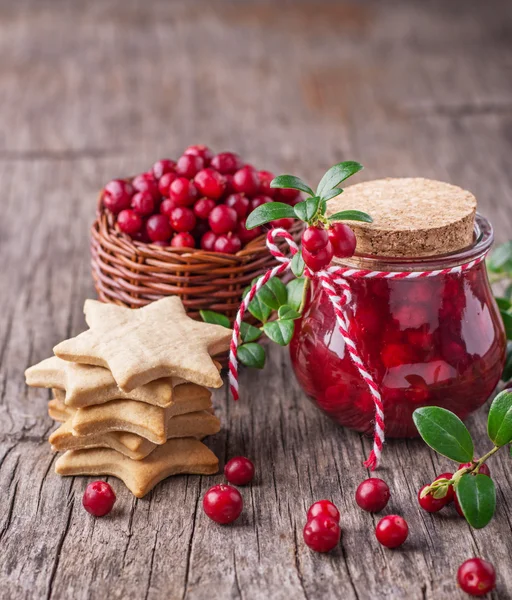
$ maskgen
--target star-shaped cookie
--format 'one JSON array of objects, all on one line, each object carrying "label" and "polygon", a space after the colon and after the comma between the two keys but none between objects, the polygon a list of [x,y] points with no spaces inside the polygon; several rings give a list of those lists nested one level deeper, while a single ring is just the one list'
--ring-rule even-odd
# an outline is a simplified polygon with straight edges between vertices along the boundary
[{"label": "star-shaped cookie", "polygon": [[211,357],[228,349],[232,333],[230,329],[193,320],[187,316],[181,300],[177,297],[166,297],[139,309],[130,309],[111,304],[105,304],[92,300],[86,300],[84,311],[90,329],[74,338],[62,342],[54,348],[55,355],[64,360],[106,367],[110,370],[119,387],[127,392],[162,377],[179,377],[191,382],[210,387],[221,387],[222,380]]}]

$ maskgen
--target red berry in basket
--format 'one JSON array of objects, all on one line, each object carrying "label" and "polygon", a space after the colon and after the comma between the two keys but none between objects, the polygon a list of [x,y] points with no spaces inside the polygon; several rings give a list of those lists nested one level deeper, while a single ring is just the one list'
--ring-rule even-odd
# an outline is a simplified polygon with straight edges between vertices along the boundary
[{"label": "red berry in basket", "polygon": [[160,214],[149,216],[146,225],[146,230],[149,237],[152,242],[161,241],[167,241],[171,238],[172,231],[169,220],[166,216]]},{"label": "red berry in basket", "polygon": [[268,203],[273,201],[272,198],[271,198],[267,196],[259,195],[254,197],[251,201],[251,211],[255,209],[263,204]]},{"label": "red berry in basket", "polygon": [[355,252],[357,240],[354,232],[349,226],[343,223],[334,223],[328,230],[329,239],[332,245],[335,257],[344,258],[352,256]]},{"label": "red berry in basket", "polygon": [[191,179],[205,166],[204,161],[202,158],[196,155],[184,154],[178,159],[176,167],[176,171],[179,176],[184,177]]},{"label": "red berry in basket", "polygon": [[236,234],[240,239],[244,246],[257,237],[262,234],[262,227],[257,227],[253,229],[249,230],[245,227],[246,220],[245,218],[240,220],[235,231]]},{"label": "red berry in basket", "polygon": [[170,246],[178,248],[195,248],[195,242],[194,238],[190,233],[186,232],[182,232],[175,235],[172,239]]},{"label": "red berry in basket", "polygon": [[192,210],[186,207],[178,206],[172,210],[169,218],[170,224],[173,229],[178,232],[189,232],[195,227],[196,223],[196,218]]},{"label": "red berry in basket", "polygon": [[272,221],[270,224],[272,228],[277,228],[290,229],[293,225],[295,221],[293,218],[283,218]]},{"label": "red berry in basket", "polygon": [[303,537],[306,544],[309,548],[317,552],[328,552],[338,545],[341,535],[341,529],[337,521],[331,517],[324,515],[320,515],[308,520],[303,531]]},{"label": "red berry in basket", "polygon": [[279,188],[281,189],[276,189],[275,200],[290,204],[295,204],[299,198],[299,191],[293,189]]},{"label": "red berry in basket", "polygon": [[215,208],[216,204],[214,200],[210,198],[201,198],[195,202],[193,209],[196,216],[202,219],[207,219],[211,211]]},{"label": "red berry in basket", "polygon": [[227,524],[236,520],[240,515],[243,509],[243,500],[239,491],[235,488],[229,485],[220,484],[214,486],[207,491],[203,499],[203,508],[207,516],[214,521],[221,524]]},{"label": "red berry in basket", "polygon": [[238,192],[244,193],[250,196],[253,196],[257,194],[259,190],[260,182],[258,172],[251,167],[247,165],[240,169],[234,174],[233,183],[234,188]]},{"label": "red berry in basket", "polygon": [[161,159],[154,163],[152,168],[152,172],[154,176],[157,180],[160,180],[164,174],[170,173],[175,171],[176,166],[176,162],[172,160],[168,159]]},{"label": "red berry in basket", "polygon": [[82,502],[86,511],[97,517],[106,516],[112,509],[116,500],[116,496],[113,490],[109,484],[103,481],[96,481],[91,483],[87,486],[83,496]]},{"label": "red berry in basket", "polygon": [[338,509],[333,503],[328,500],[321,500],[312,504],[309,509],[307,513],[307,520],[309,521],[314,518],[322,516],[327,516],[333,519],[339,523],[340,519],[340,514]]},{"label": "red berry in basket", "polygon": [[213,156],[212,152],[207,146],[203,145],[191,145],[184,151],[184,155],[199,156],[203,161],[205,166],[209,165]]},{"label": "red berry in basket", "polygon": [[[454,490],[453,485],[450,485],[446,496],[446,504],[447,504],[451,503],[454,499],[455,494]],[[447,472],[436,477],[435,481],[437,481],[441,479],[446,479],[451,480],[453,477],[453,473]]]},{"label": "red berry in basket", "polygon": [[496,587],[496,575],[494,567],[491,563],[480,558],[473,558],[464,562],[459,568],[457,574],[457,581],[462,590],[468,594],[474,596],[482,596],[491,592]]},{"label": "red berry in basket", "polygon": [[114,214],[117,214],[123,210],[130,208],[132,195],[133,195],[133,186],[126,181],[117,179],[109,182],[104,188],[103,201],[104,206]]},{"label": "red berry in basket", "polygon": [[258,173],[260,181],[260,194],[273,198],[277,190],[270,187],[270,182],[275,178],[274,174],[268,171],[259,171]]},{"label": "red berry in basket", "polygon": [[234,485],[246,485],[253,479],[255,470],[252,461],[242,456],[237,456],[227,462],[224,468],[224,473],[227,480]]},{"label": "red berry in basket", "polygon": [[327,267],[330,263],[333,257],[333,249],[329,241],[326,246],[320,250],[314,253],[308,251],[307,249],[303,248],[302,252],[303,258],[307,266],[314,272],[319,271]]},{"label": "red berry in basket", "polygon": [[188,206],[194,203],[198,195],[197,190],[193,182],[184,177],[179,177],[172,182],[169,189],[169,197],[179,205],[184,206]]},{"label": "red berry in basket", "polygon": [[175,172],[169,172],[163,174],[158,183],[159,190],[161,195],[168,198],[170,195],[170,187],[173,181],[175,181],[178,177]]},{"label": "red berry in basket", "polygon": [[302,235],[302,244],[304,248],[310,252],[315,252],[325,247],[329,241],[329,236],[328,231],[322,228],[313,226],[308,226]]},{"label": "red berry in basket", "polygon": [[121,231],[131,236],[137,233],[141,230],[143,223],[141,216],[133,210],[129,209],[125,209],[119,213],[117,219],[117,223]]},{"label": "red berry in basket", "polygon": [[225,233],[235,230],[237,223],[237,214],[235,210],[225,205],[217,205],[211,212],[208,218],[209,224],[213,232],[219,234]]},{"label": "red berry in basket", "polygon": [[132,200],[131,205],[134,211],[138,214],[142,216],[147,216],[153,213],[155,209],[155,201],[151,195],[147,192],[138,192],[133,196]]},{"label": "red berry in basket", "polygon": [[[478,473],[478,474],[487,475],[485,476],[491,477],[490,469],[489,468],[486,463],[483,463],[480,467]],[[470,467],[474,464],[470,462],[469,463],[459,464],[459,469]]]},{"label": "red berry in basket", "polygon": [[440,498],[436,498],[430,493],[429,493],[422,497],[422,493],[429,485],[425,485],[419,490],[418,495],[418,501],[422,509],[428,512],[438,512],[448,504],[447,496]]},{"label": "red berry in basket", "polygon": [[214,251],[222,253],[234,254],[241,250],[242,244],[240,239],[236,235],[232,233],[219,235],[214,245]]},{"label": "red berry in basket", "polygon": [[401,516],[395,515],[390,515],[381,519],[377,525],[375,532],[378,541],[384,546],[388,548],[396,548],[404,543],[408,536],[408,526],[406,521]]},{"label": "red berry in basket", "polygon": [[230,152],[223,152],[218,154],[211,159],[211,166],[216,169],[219,173],[224,174],[233,174],[237,171],[242,167],[242,162],[240,158],[237,154]]},{"label": "red berry in basket", "polygon": [[355,496],[356,502],[360,508],[368,512],[377,513],[384,509],[388,503],[390,498],[390,491],[386,482],[379,478],[369,478],[362,482],[357,488]]},{"label": "red berry in basket", "polygon": [[214,251],[214,246],[218,236],[211,231],[207,231],[201,238],[200,245],[203,250],[208,251]]},{"label": "red berry in basket", "polygon": [[142,174],[137,176],[133,179],[132,184],[134,188],[138,192],[147,192],[152,196],[155,201],[160,199],[160,193],[159,189],[158,184],[154,179],[149,178],[147,174]]},{"label": "red berry in basket", "polygon": [[225,180],[223,175],[211,168],[205,168],[198,172],[194,178],[194,183],[201,194],[205,196],[216,200],[220,198],[224,192],[225,188]]},{"label": "red berry in basket", "polygon": [[228,196],[225,201],[225,204],[235,210],[239,218],[246,217],[249,211],[250,205],[249,199],[240,193],[236,193]]},{"label": "red berry in basket", "polygon": [[170,217],[171,213],[173,209],[179,206],[174,200],[170,199],[164,199],[160,205],[160,213],[168,217]]}]

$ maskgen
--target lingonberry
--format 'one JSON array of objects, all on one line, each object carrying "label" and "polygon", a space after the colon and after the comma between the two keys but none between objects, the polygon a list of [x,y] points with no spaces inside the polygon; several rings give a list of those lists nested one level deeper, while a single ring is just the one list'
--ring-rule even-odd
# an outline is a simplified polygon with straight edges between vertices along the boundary
[{"label": "lingonberry", "polygon": [[384,509],[388,503],[390,498],[390,491],[386,482],[379,478],[369,478],[360,483],[356,491],[355,498],[359,507],[368,512],[377,513]]},{"label": "lingonberry", "polygon": [[172,210],[177,207],[180,206],[175,200],[171,199],[164,199],[160,205],[160,213],[168,217],[170,217]]},{"label": "lingonberry", "polygon": [[196,223],[196,218],[193,211],[189,208],[181,206],[178,206],[172,210],[169,219],[170,224],[173,229],[178,232],[189,232],[195,227]]},{"label": "lingonberry", "polygon": [[154,178],[149,178],[147,174],[140,174],[133,179],[132,184],[134,189],[139,192],[147,192],[152,196],[155,201],[160,199],[160,193],[159,189],[158,184]]},{"label": "lingonberry", "polygon": [[86,511],[97,517],[106,516],[112,509],[116,500],[116,496],[113,490],[109,484],[103,481],[96,481],[91,483],[87,486],[83,496],[82,502]]},{"label": "lingonberry", "polygon": [[[446,497],[446,504],[447,504],[451,503],[454,499],[455,494],[454,490],[453,485],[449,485]],[[436,477],[435,481],[437,481],[441,479],[445,479],[450,480],[453,478],[453,473],[448,472],[444,473],[443,473],[437,477]]]},{"label": "lingonberry", "polygon": [[161,159],[154,163],[152,168],[152,172],[154,176],[157,180],[160,180],[164,174],[170,173],[175,171],[176,166],[176,162],[172,160],[168,159]]},{"label": "lingonberry", "polygon": [[194,182],[200,193],[209,198],[217,200],[221,197],[225,189],[225,180],[223,175],[211,168],[206,168],[199,171],[194,178]]},{"label": "lingonberry", "polygon": [[251,210],[255,210],[255,209],[263,204],[268,203],[273,201],[271,197],[262,195],[259,195],[254,197],[251,201]]},{"label": "lingonberry", "polygon": [[214,486],[207,491],[203,499],[203,508],[207,516],[214,521],[221,524],[227,524],[236,520],[240,515],[243,509],[243,500],[241,495],[237,489],[229,485],[221,484]]},{"label": "lingonberry", "polygon": [[320,250],[326,246],[329,241],[329,236],[328,231],[322,228],[314,226],[310,226],[305,229],[302,235],[302,244],[304,248],[310,252],[316,252]]},{"label": "lingonberry", "polygon": [[474,596],[482,596],[491,592],[496,587],[496,574],[493,565],[489,562],[480,558],[472,558],[464,562],[459,568],[457,574],[457,581],[462,590],[468,594]]},{"label": "lingonberry", "polygon": [[340,519],[340,515],[339,511],[335,505],[331,501],[327,500],[321,500],[312,504],[308,510],[307,515],[307,520],[309,521],[316,517],[323,516],[327,516],[333,519],[339,523]]},{"label": "lingonberry", "polygon": [[121,231],[131,236],[137,233],[141,230],[143,223],[141,216],[131,209],[126,209],[121,211],[117,217],[117,223]]},{"label": "lingonberry", "polygon": [[181,206],[188,206],[194,203],[198,195],[197,190],[193,182],[184,177],[179,177],[171,183],[169,190],[169,197]]},{"label": "lingonberry", "polygon": [[195,242],[194,238],[190,233],[186,232],[179,232],[172,238],[170,246],[178,248],[195,248]]},{"label": "lingonberry", "polygon": [[215,242],[214,247],[214,251],[224,253],[230,254],[234,254],[241,250],[242,244],[240,238],[234,234],[230,232],[230,233],[220,235]]},{"label": "lingonberry", "polygon": [[299,194],[298,190],[285,188],[276,189],[275,200],[290,204],[295,204],[299,198]]},{"label": "lingonberry", "polygon": [[153,213],[155,209],[155,201],[151,195],[147,192],[138,192],[133,196],[132,200],[131,205],[134,211],[138,214],[142,216],[147,216]]},{"label": "lingonberry", "polygon": [[388,515],[379,521],[376,527],[375,533],[379,543],[388,548],[396,548],[404,543],[408,536],[408,526],[406,521],[401,516],[395,515]]},{"label": "lingonberry", "polygon": [[201,157],[196,155],[184,154],[178,160],[176,166],[176,171],[180,177],[185,177],[191,179],[205,166],[204,161]]},{"label": "lingonberry", "polygon": [[329,241],[326,246],[318,251],[314,253],[308,251],[307,249],[303,248],[302,252],[303,258],[307,266],[314,272],[319,271],[327,267],[330,263],[333,257],[333,249]]},{"label": "lingonberry", "polygon": [[310,519],[306,524],[303,531],[303,537],[305,542],[308,547],[317,552],[328,552],[338,545],[341,535],[341,528],[336,520],[329,516],[323,514]]},{"label": "lingonberry", "polygon": [[[486,463],[484,463],[479,467],[478,474],[480,474],[485,475],[489,477],[491,477],[490,469],[489,468]],[[472,467],[474,463],[469,462],[467,463],[461,464],[459,465],[459,469],[470,467]]]},{"label": "lingonberry", "polygon": [[418,501],[422,509],[428,512],[434,513],[439,511],[443,508],[448,504],[448,500],[446,496],[442,498],[435,498],[430,492],[422,497],[422,493],[429,485],[425,485],[419,490],[418,495]]},{"label": "lingonberry", "polygon": [[104,206],[114,214],[118,214],[123,210],[130,208],[132,195],[134,191],[132,186],[127,181],[117,179],[109,182],[104,188],[103,201]]},{"label": "lingonberry", "polygon": [[187,148],[184,152],[185,155],[198,156],[203,160],[205,166],[209,165],[213,156],[212,151],[205,145],[192,145]]},{"label": "lingonberry", "polygon": [[235,230],[237,223],[237,214],[234,209],[225,205],[217,205],[210,213],[208,218],[209,224],[213,232],[217,234],[222,234]]},{"label": "lingonberry", "polygon": [[233,174],[237,171],[242,167],[242,162],[240,158],[237,154],[230,152],[223,152],[218,154],[211,159],[211,166],[216,169],[220,173],[225,175],[228,174]]},{"label": "lingonberry", "polygon": [[271,222],[270,224],[272,228],[275,228],[290,229],[293,225],[295,221],[293,218],[280,218],[282,219],[277,219]]},{"label": "lingonberry", "polygon": [[214,200],[210,198],[201,198],[195,202],[193,209],[196,216],[202,219],[207,219],[211,211],[215,208],[216,204]]},{"label": "lingonberry", "polygon": [[160,194],[164,197],[168,198],[170,195],[170,187],[173,182],[178,178],[177,174],[174,172],[169,172],[163,174],[158,183]]},{"label": "lingonberry", "polygon": [[236,485],[246,485],[253,479],[255,470],[254,465],[248,458],[242,456],[238,456],[229,460],[224,467],[224,474],[229,483]]},{"label": "lingonberry", "polygon": [[236,193],[228,196],[225,201],[225,204],[235,210],[239,218],[243,218],[247,216],[249,209],[250,205],[250,201],[247,197],[240,193]]},{"label": "lingonberry", "polygon": [[171,238],[172,231],[169,220],[165,215],[157,214],[149,217],[146,223],[146,230],[150,240],[154,242],[159,241],[167,241]]},{"label": "lingonberry", "polygon": [[276,192],[276,188],[270,188],[270,182],[275,178],[274,174],[268,171],[259,171],[258,173],[260,180],[260,194],[273,198]]},{"label": "lingonberry", "polygon": [[455,491],[453,502],[456,510],[456,511],[460,517],[465,518],[465,516],[463,512],[457,495]]},{"label": "lingonberry", "polygon": [[209,225],[207,220],[201,219],[197,219],[195,228],[189,233],[195,238],[198,243],[201,238],[206,232],[210,231]]},{"label": "lingonberry", "polygon": [[200,245],[203,250],[210,251],[214,252],[214,246],[218,236],[212,231],[208,231],[202,236],[200,241]]},{"label": "lingonberry", "polygon": [[247,194],[249,196],[253,196],[257,194],[259,189],[260,183],[258,172],[251,167],[247,165],[240,169],[234,174],[233,185],[236,191]]},{"label": "lingonberry", "polygon": [[238,236],[244,245],[255,239],[257,237],[262,234],[262,227],[256,227],[250,230],[246,229],[246,219],[241,219],[238,224],[235,232]]},{"label": "lingonberry", "polygon": [[351,257],[355,252],[357,240],[354,232],[349,226],[343,223],[333,223],[328,230],[328,236],[333,248],[334,255],[339,258]]},{"label": "lingonberry", "polygon": [[233,175],[229,174],[224,174],[225,182],[225,188],[224,195],[227,196],[233,193],[235,193],[235,190],[233,186]]}]

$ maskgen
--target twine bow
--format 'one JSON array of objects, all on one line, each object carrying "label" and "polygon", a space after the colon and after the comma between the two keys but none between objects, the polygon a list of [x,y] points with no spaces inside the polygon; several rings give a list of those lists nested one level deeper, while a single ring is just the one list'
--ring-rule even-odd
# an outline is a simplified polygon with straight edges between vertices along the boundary
[{"label": "twine bow", "polygon": [[[304,275],[318,282],[322,287],[329,299],[334,311],[337,325],[351,359],[368,388],[373,399],[375,408],[373,448],[364,465],[372,471],[379,467],[385,436],[384,409],[379,387],[361,357],[356,345],[349,332],[349,318],[345,309],[352,301],[351,289],[348,282],[348,278],[417,279],[459,273],[468,270],[485,259],[485,254],[468,263],[447,269],[430,271],[396,272],[375,271],[333,267],[316,272],[311,271],[306,265]],[[255,283],[241,303],[233,327],[233,334],[230,346],[229,361],[229,378],[231,392],[234,400],[239,400],[237,349],[239,342],[242,319],[250,303],[261,288],[271,279],[291,269],[291,258],[283,253],[276,244],[276,238],[282,238],[287,242],[292,257],[298,252],[299,248],[288,231],[281,228],[274,228],[267,233],[267,248],[280,264],[269,270]]]}]

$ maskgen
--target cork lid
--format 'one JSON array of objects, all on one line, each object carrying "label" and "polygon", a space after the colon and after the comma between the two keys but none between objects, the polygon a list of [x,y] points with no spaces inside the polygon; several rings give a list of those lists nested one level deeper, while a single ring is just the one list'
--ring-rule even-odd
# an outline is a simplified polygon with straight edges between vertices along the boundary
[{"label": "cork lid", "polygon": [[327,216],[343,210],[352,209],[364,211],[372,216],[373,223],[347,222],[353,229],[357,238],[357,253],[394,257],[418,257],[439,255],[457,251],[470,245],[473,241],[473,234],[476,209],[476,198],[469,192],[452,184],[421,178],[389,178],[357,184],[347,187],[341,195],[328,202]]}]

